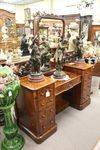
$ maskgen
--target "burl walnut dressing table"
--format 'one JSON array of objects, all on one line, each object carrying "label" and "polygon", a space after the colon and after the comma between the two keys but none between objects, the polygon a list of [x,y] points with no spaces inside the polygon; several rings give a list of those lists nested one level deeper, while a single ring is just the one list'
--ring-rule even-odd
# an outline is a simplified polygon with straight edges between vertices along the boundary
[{"label": "burl walnut dressing table", "polygon": [[[16,104],[17,111],[16,111],[18,126],[23,130],[34,140],[38,143],[42,142],[55,132],[57,129],[57,125],[55,121],[55,118],[56,112],[59,112],[67,107],[68,107],[68,99],[70,105],[80,110],[86,107],[90,102],[90,90],[91,84],[92,66],[84,63],[80,63],[71,65],[66,64],[63,69],[68,72],[65,73],[68,74],[70,78],[69,80],[57,81],[56,81],[49,76],[44,78],[46,79],[42,82],[36,83],[29,82],[27,77],[22,77],[20,81],[21,81],[21,91]],[[63,93],[64,97],[62,95]]]}]

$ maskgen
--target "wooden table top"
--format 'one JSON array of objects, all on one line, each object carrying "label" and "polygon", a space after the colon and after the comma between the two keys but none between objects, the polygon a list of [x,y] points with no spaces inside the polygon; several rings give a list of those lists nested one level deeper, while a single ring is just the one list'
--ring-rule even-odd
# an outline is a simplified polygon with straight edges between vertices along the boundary
[{"label": "wooden table top", "polygon": [[73,63],[68,63],[63,66],[66,66],[78,69],[83,70],[93,67],[93,65],[92,64],[88,64],[84,62],[77,62]]},{"label": "wooden table top", "polygon": [[67,80],[61,80],[59,81],[55,79],[51,76],[47,77],[45,75],[45,80],[40,82],[38,82],[36,83],[28,80],[28,76],[27,76],[20,78],[21,86],[22,86],[30,90],[31,90],[35,91],[40,89],[44,87],[53,83],[55,83],[55,89],[57,89],[64,85],[66,85],[68,83],[72,84],[71,83],[71,82],[77,79],[79,79],[79,82],[81,82],[81,75],[75,74],[76,73],[67,72],[66,73],[69,77],[69,79]]},{"label": "wooden table top", "polygon": [[38,83],[33,82],[28,79],[28,76],[24,76],[26,77],[21,77],[20,80],[21,86],[22,86],[28,89],[33,90],[33,91],[38,90],[44,87],[45,86],[46,86],[55,82],[55,80],[49,77],[45,77],[45,80],[44,80],[40,82],[36,82]]},{"label": "wooden table top", "polygon": [[66,73],[69,77],[69,79],[67,80],[56,80],[55,87],[56,88],[64,84],[65,83],[67,83],[79,77],[80,78],[82,76],[75,73],[70,72],[66,72]]}]

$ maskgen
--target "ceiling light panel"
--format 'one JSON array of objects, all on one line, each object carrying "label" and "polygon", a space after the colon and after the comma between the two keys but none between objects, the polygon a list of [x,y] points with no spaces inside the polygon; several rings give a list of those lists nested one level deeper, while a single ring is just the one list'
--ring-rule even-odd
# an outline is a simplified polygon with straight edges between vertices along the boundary
[{"label": "ceiling light panel", "polygon": [[13,4],[17,4],[22,5],[34,3],[39,2],[44,0],[0,0],[0,2],[8,3]]}]

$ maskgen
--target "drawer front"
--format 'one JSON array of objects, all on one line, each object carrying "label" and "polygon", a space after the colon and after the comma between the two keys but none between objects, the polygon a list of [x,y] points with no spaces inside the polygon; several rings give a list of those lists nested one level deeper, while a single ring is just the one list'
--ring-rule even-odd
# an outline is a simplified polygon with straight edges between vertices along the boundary
[{"label": "drawer front", "polygon": [[78,77],[72,81],[71,81],[73,86],[74,86],[80,83],[81,81],[81,76]]},{"label": "drawer front", "polygon": [[39,128],[40,134],[43,134],[47,129],[47,121],[46,117],[47,119],[46,114],[46,110],[43,110],[39,112]]},{"label": "drawer front", "polygon": [[50,105],[52,104],[50,103],[54,103],[54,96],[55,98],[54,91],[54,85],[49,85],[51,86],[48,86],[39,90],[38,93],[38,103],[39,109],[38,107],[39,111],[43,109],[44,108],[45,108]]},{"label": "drawer front", "polygon": [[52,127],[55,123],[55,109],[54,105],[52,105],[48,107],[47,112],[47,126],[48,128]]},{"label": "drawer front", "polygon": [[74,79],[73,80],[62,85],[57,87],[56,90],[56,95],[57,95],[72,88],[76,85],[80,83],[81,81],[81,77],[79,76],[78,78]]},{"label": "drawer front", "polygon": [[90,98],[91,85],[91,81],[92,77],[91,74],[91,70],[86,70],[88,71],[85,71],[83,75],[84,75],[82,79],[82,96],[83,102],[84,100],[88,101]]},{"label": "drawer front", "polygon": [[48,108],[44,109],[39,112],[39,130],[40,134],[42,134],[47,131],[47,130],[53,126],[54,126],[55,122],[55,105],[50,105]]},{"label": "drawer front", "polygon": [[[40,100],[44,98],[53,97],[54,93],[54,85],[53,84],[48,86],[47,86],[43,88],[38,91],[38,95]],[[48,91],[49,93],[50,94],[47,93]]]},{"label": "drawer front", "polygon": [[57,87],[56,88],[56,92],[55,90],[56,94],[57,95],[73,87],[74,86],[70,83],[72,82],[68,83],[70,82],[66,83]]}]

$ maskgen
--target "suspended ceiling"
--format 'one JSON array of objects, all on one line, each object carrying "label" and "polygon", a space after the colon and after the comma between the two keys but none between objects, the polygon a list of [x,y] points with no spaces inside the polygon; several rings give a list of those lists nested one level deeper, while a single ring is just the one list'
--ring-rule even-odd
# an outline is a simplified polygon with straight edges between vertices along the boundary
[{"label": "suspended ceiling", "polygon": [[42,1],[44,0],[0,0],[1,3],[5,3],[14,4],[22,5],[29,4]]}]

